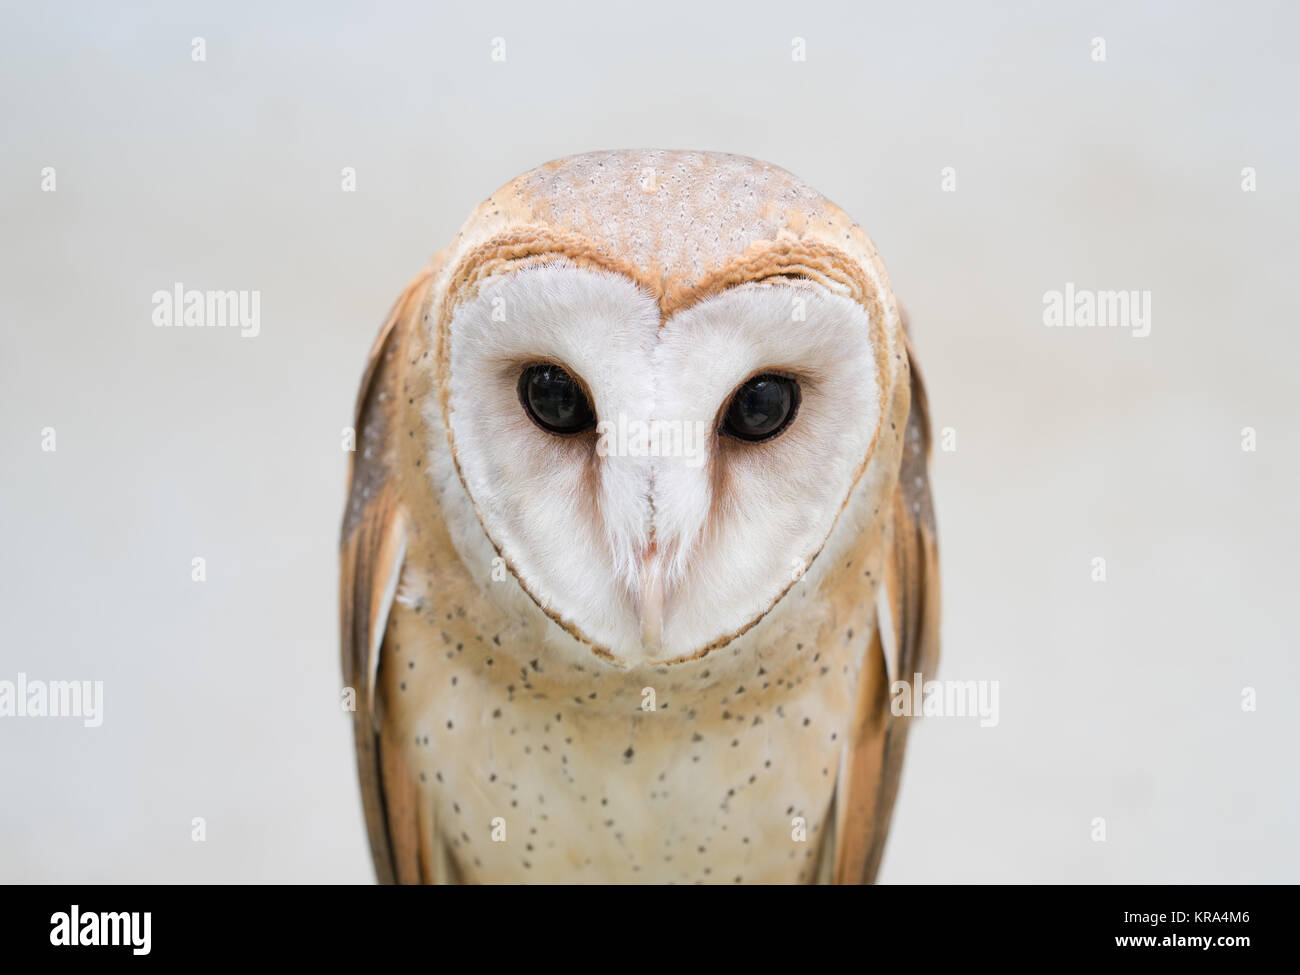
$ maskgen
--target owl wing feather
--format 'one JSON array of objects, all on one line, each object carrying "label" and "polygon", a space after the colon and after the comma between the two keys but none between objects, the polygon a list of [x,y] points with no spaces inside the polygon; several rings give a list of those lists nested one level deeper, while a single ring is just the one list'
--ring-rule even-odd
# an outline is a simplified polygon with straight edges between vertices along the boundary
[{"label": "owl wing feather", "polygon": [[355,411],[356,443],[350,466],[348,500],[342,529],[340,591],[343,682],[355,693],[354,732],[359,776],[371,850],[378,880],[384,884],[432,882],[431,857],[420,842],[418,789],[389,723],[385,722],[377,686],[385,630],[401,571],[406,544],[405,515],[393,466],[391,432],[397,428],[396,355],[406,330],[420,320],[432,266],[412,280],[391,310],[370,353]]},{"label": "owl wing feather", "polygon": [[835,833],[833,876],[836,883],[872,883],[878,871],[898,786],[910,718],[891,714],[889,686],[892,679],[911,680],[914,673],[932,676],[939,658],[940,589],[936,532],[928,471],[930,432],[927,396],[908,342],[911,401],[898,483],[893,498],[892,530],[886,535],[887,540],[877,622],[864,664],[853,721],[838,784],[834,813]]}]

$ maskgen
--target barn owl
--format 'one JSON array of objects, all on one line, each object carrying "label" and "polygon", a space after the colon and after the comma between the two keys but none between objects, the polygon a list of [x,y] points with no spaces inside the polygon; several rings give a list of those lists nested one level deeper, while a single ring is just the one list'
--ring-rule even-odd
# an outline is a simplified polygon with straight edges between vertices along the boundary
[{"label": "barn owl", "polygon": [[345,684],[355,695],[354,733],[371,850],[380,882],[855,883],[874,880],[890,819],[909,720],[891,709],[890,683],[934,671],[938,652],[937,550],[928,482],[929,418],[900,312],[874,244],[845,213],[781,168],[741,157],[704,152],[622,151],[585,154],[549,163],[518,177],[484,202],[395,302],[371,353],[356,406],[356,443],[341,542],[342,659]]}]

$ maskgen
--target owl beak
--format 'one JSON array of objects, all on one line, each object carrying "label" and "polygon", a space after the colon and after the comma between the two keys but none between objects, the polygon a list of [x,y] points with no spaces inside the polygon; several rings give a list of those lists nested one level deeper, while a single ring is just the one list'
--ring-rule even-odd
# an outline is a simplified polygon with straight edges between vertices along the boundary
[{"label": "owl beak", "polygon": [[653,656],[661,649],[665,595],[662,561],[658,559],[655,546],[652,542],[642,559],[638,593],[638,611],[641,640],[644,648]]}]

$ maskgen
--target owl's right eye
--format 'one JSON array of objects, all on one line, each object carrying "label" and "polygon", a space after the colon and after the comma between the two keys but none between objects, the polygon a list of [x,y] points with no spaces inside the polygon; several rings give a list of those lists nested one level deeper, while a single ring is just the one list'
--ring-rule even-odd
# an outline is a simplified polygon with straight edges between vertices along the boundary
[{"label": "owl's right eye", "polygon": [[560,366],[548,363],[529,366],[523,370],[518,385],[518,392],[521,403],[531,419],[547,432],[559,435],[577,434],[594,428],[596,424],[595,413],[581,385]]}]

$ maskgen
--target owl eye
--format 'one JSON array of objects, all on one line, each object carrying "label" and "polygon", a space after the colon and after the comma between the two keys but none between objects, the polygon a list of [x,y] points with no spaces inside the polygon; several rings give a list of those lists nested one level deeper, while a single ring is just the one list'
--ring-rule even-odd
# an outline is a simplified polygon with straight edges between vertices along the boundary
[{"label": "owl eye", "polygon": [[580,384],[561,367],[554,364],[536,364],[523,369],[518,385],[519,398],[529,416],[545,431],[559,435],[575,434],[594,428],[596,421],[595,414]]},{"label": "owl eye", "polygon": [[743,441],[757,442],[773,438],[784,430],[794,418],[800,402],[799,386],[793,379],[773,374],[763,374],[751,378],[736,391],[727,408],[722,425],[722,433]]}]

